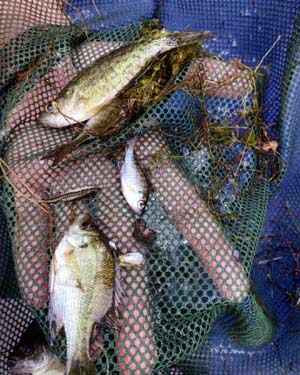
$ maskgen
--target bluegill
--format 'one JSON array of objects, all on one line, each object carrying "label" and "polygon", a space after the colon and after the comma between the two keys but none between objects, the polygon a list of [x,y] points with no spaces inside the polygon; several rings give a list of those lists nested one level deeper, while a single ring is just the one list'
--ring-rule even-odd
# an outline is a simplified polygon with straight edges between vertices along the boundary
[{"label": "bluegill", "polygon": [[43,346],[40,345],[35,348],[33,352],[25,356],[19,357],[14,357],[9,360],[11,365],[10,370],[10,374],[15,375],[22,375],[26,374],[37,375],[65,375],[65,368],[57,358],[48,350]]},{"label": "bluegill", "polygon": [[148,200],[149,192],[149,185],[145,175],[140,165],[136,159],[134,148],[136,142],[136,138],[132,138],[134,139],[129,140],[126,145],[125,158],[120,170],[121,184],[121,190],[129,206],[136,215],[141,215],[145,209]]},{"label": "bluegill", "polygon": [[56,249],[51,262],[49,285],[50,289],[50,299],[49,314],[51,337],[52,343],[62,327],[64,327],[67,344],[67,354],[66,375],[74,375],[81,372],[91,375],[97,374],[95,366],[91,360],[89,352],[90,342],[94,324],[100,322],[110,307],[117,303],[118,292],[114,295],[116,272],[115,262],[113,251],[104,235],[97,229],[88,215],[79,215],[70,227]]},{"label": "bluegill", "polygon": [[51,261],[49,283],[50,292],[49,315],[51,338],[53,344],[60,330],[64,327],[66,337],[67,349],[66,375],[76,375],[80,374],[93,375],[98,374],[89,354],[90,342],[94,325],[101,323],[104,319],[111,320],[111,316],[117,316],[116,309],[121,299],[122,294],[120,276],[120,265],[138,267],[142,260],[142,255],[138,253],[134,255],[124,254],[117,258],[114,250],[102,232],[97,229],[89,215],[80,214],[70,226],[56,249]]}]

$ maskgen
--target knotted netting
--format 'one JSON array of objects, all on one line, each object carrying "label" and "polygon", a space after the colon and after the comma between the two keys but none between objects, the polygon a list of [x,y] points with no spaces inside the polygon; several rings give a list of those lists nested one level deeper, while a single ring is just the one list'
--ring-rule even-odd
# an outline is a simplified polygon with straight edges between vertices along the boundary
[{"label": "knotted netting", "polygon": [[[42,0],[13,0],[0,3],[1,81],[1,233],[0,283],[1,287],[0,373],[7,374],[7,361],[33,317],[37,321],[45,337],[49,342],[49,264],[54,251],[76,213],[89,213],[97,225],[116,246],[118,254],[138,251],[144,254],[145,261],[140,269],[122,269],[123,296],[119,309],[119,330],[99,324],[93,332],[90,352],[99,374],[264,374],[299,373],[299,294],[298,159],[299,143],[296,128],[299,121],[298,91],[299,73],[299,5],[297,1],[170,1]],[[43,127],[36,122],[47,104],[56,98],[66,84],[88,65],[124,44],[143,38],[145,20],[158,19],[168,31],[207,30],[215,34],[215,39],[204,43],[205,50],[186,64],[176,76],[174,89],[158,102],[150,103],[140,117],[104,141],[99,138],[80,146],[57,165],[42,158],[51,150],[73,139],[77,134],[75,127],[59,129]],[[126,141],[137,136],[136,155],[150,182],[150,196],[142,219],[157,236],[151,243],[145,243],[132,236],[136,219],[121,193],[118,163],[123,154]],[[41,200],[88,186],[99,186],[97,194],[73,203],[62,200],[54,204],[44,204]],[[63,330],[51,349],[63,363],[66,359],[66,340]]]}]

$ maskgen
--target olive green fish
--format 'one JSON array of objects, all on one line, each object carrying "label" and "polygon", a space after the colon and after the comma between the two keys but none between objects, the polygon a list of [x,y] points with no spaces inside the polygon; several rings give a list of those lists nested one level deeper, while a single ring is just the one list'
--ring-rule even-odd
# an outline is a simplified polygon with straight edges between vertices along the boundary
[{"label": "olive green fish", "polygon": [[91,336],[95,323],[100,323],[109,312],[110,308],[115,309],[121,300],[120,265],[127,265],[138,266],[141,262],[141,254],[129,255],[125,254],[116,259],[112,248],[102,232],[96,228],[89,216],[80,214],[71,225],[55,251],[51,261],[49,282],[50,292],[49,315],[51,338],[52,344],[62,327],[64,327],[67,345],[67,352],[66,375],[84,374],[89,375],[96,375],[97,371],[89,353]]},{"label": "olive green fish", "polygon": [[78,136],[69,142],[60,146],[59,146],[44,156],[44,159],[53,159],[54,161],[53,165],[57,164],[67,155],[80,145],[97,137],[104,138],[116,134],[129,123],[132,118],[133,111],[131,111],[127,101],[121,101],[120,99],[116,98],[102,108],[97,114],[87,121],[83,129]]},{"label": "olive green fish", "polygon": [[91,65],[80,72],[64,89],[56,100],[46,106],[45,112],[39,117],[39,122],[46,126],[58,128],[68,126],[77,123],[83,122],[90,119],[133,84],[154,61],[162,54],[180,47],[199,43],[204,40],[209,39],[213,37],[210,33],[193,31],[189,32],[172,32],[162,31],[147,39],[124,46],[97,60]]},{"label": "olive green fish", "polygon": [[33,352],[25,356],[19,357],[17,356],[10,359],[9,362],[11,365],[10,370],[10,374],[15,375],[22,375],[26,374],[37,375],[64,375],[66,370],[59,360],[48,350],[43,346],[39,345],[41,346],[37,346]]}]

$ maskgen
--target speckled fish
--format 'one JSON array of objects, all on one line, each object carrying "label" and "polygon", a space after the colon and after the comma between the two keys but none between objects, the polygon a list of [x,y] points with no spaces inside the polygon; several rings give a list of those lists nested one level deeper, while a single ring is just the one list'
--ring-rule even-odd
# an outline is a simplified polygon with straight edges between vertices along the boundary
[{"label": "speckled fish", "polygon": [[97,229],[88,215],[79,215],[70,227],[58,246],[51,261],[50,277],[49,281],[50,291],[49,322],[50,320],[51,341],[53,342],[61,328],[64,327],[67,345],[67,354],[66,375],[73,375],[77,374],[97,375],[95,366],[90,357],[89,352],[90,340],[93,329],[95,323],[100,323],[110,307],[118,305],[120,297],[120,289],[117,270],[113,251],[104,235]]},{"label": "speckled fish", "polygon": [[38,346],[33,352],[26,356],[18,357],[14,357],[9,361],[11,365],[10,370],[10,374],[15,375],[22,375],[26,374],[37,375],[64,375],[66,370],[59,360],[48,350],[43,346]]},{"label": "speckled fish", "polygon": [[45,112],[39,117],[39,122],[46,126],[59,128],[86,121],[90,119],[133,84],[158,57],[166,52],[174,50],[179,47],[201,43],[201,41],[214,37],[206,32],[173,32],[161,31],[146,39],[126,45],[97,60],[91,65],[80,72],[64,89],[56,100],[46,106]]},{"label": "speckled fish", "polygon": [[141,215],[145,209],[149,194],[149,185],[140,165],[136,159],[134,148],[136,142],[136,138],[132,138],[134,139],[129,140],[126,145],[125,158],[120,170],[121,184],[121,190],[129,206],[136,215]]}]

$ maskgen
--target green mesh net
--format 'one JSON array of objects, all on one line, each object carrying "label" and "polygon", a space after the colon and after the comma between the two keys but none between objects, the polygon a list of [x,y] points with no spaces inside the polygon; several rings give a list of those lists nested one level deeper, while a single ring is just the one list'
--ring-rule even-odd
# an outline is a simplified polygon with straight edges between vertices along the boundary
[{"label": "green mesh net", "polygon": [[[262,115],[262,100],[268,72],[265,66],[248,67],[239,59],[228,61],[206,51],[190,61],[177,75],[173,89],[161,100],[149,104],[144,113],[129,125],[104,141],[97,139],[79,147],[55,167],[51,161],[42,159],[49,151],[71,140],[77,134],[73,127],[61,129],[41,127],[36,120],[47,104],[56,98],[66,84],[84,68],[116,48],[143,37],[144,23],[137,12],[122,13],[124,23],[115,28],[104,18],[89,19],[89,2],[82,2],[81,6],[68,2],[45,1],[2,2],[0,9],[7,20],[1,24],[1,84],[3,91],[0,102],[2,112],[1,131],[2,155],[1,164],[3,177],[1,187],[2,206],[8,225],[17,280],[12,280],[5,294],[17,296],[19,290],[22,300],[38,322],[47,340],[50,336],[48,316],[49,291],[48,280],[50,260],[56,247],[68,228],[75,213],[89,213],[97,225],[116,246],[119,254],[138,251],[144,254],[145,262],[138,271],[122,268],[123,297],[119,309],[119,331],[99,324],[91,337],[90,352],[99,374],[161,374],[174,364],[193,353],[199,345],[205,342],[217,317],[224,313],[231,318],[223,320],[224,329],[231,339],[248,348],[257,348],[271,341],[276,328],[251,288],[250,273],[270,194],[270,183],[277,160],[273,155]],[[136,240],[133,233],[136,218],[129,208],[121,192],[118,160],[123,156],[125,142],[134,136],[138,138],[135,153],[150,182],[151,190],[146,210],[142,217],[148,227],[156,233],[156,239],[149,244]],[[45,204],[41,200],[70,191],[95,185],[99,187],[97,194],[79,201]],[[61,332],[51,350],[64,362],[66,358],[66,336]],[[148,9],[142,1],[138,10]],[[1,263],[2,269],[9,269],[7,263]],[[154,18],[163,10],[158,8]],[[95,25],[100,25],[100,31],[95,30]]]}]

